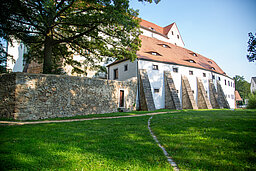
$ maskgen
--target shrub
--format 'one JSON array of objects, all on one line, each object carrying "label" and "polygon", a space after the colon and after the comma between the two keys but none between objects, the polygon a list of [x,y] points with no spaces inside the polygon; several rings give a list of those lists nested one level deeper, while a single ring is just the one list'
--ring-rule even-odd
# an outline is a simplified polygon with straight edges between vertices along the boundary
[{"label": "shrub", "polygon": [[249,95],[249,99],[247,107],[249,109],[256,109],[256,93],[253,93]]}]

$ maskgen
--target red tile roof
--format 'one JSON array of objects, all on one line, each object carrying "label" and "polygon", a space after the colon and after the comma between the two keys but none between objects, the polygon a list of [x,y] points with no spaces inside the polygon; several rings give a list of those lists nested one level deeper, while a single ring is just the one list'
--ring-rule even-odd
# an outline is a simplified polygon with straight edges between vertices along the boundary
[{"label": "red tile roof", "polygon": [[[140,59],[143,59],[156,61],[170,63],[187,66],[199,68],[215,72],[221,74],[225,75],[225,74],[221,68],[212,60],[192,51],[185,48],[180,47],[157,39],[141,35],[140,38],[142,42],[142,45],[140,49],[137,53],[137,57]],[[158,56],[150,54],[150,52],[156,52],[161,55],[159,56],[158,54]],[[165,44],[169,46],[170,47],[164,47],[161,45]],[[195,54],[197,55],[192,55]]]},{"label": "red tile roof", "polygon": [[164,35],[167,35],[170,30],[174,24],[174,23],[171,24],[165,27],[161,27],[155,24],[145,20],[141,19],[140,25],[143,27],[148,28],[153,28],[155,31]]},{"label": "red tile roof", "polygon": [[238,101],[242,101],[242,98],[241,98],[239,93],[236,89],[235,94],[235,100]]}]

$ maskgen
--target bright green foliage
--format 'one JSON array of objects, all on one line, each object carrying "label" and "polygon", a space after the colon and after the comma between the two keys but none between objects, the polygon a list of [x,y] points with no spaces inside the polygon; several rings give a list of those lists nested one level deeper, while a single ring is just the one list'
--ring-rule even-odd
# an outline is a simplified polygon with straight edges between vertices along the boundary
[{"label": "bright green foliage", "polygon": [[[28,54],[26,55],[28,62],[32,60],[43,62],[43,73],[56,73],[60,67],[64,65],[71,65],[74,72],[83,73],[88,67],[92,68],[97,67],[97,63],[102,61],[104,57],[111,57],[117,59],[127,58],[133,61],[136,57],[136,52],[139,48],[140,44],[139,35],[139,19],[135,16],[139,15],[135,11],[129,8],[129,0],[100,0],[96,1],[92,0],[40,0],[36,1],[32,0],[9,0],[1,3],[0,9],[1,13],[0,20],[0,30],[1,36],[10,41],[14,38],[20,40],[28,46]],[[84,61],[79,61],[74,58],[74,53],[84,57]]]},{"label": "bright green foliage", "polygon": [[143,171],[153,170],[157,171],[162,170],[171,170],[171,167],[167,161],[161,150],[156,144],[150,135],[147,126],[147,122],[150,115],[146,117],[104,120],[51,124],[47,124],[16,126],[8,126],[0,127],[0,166],[1,170],[74,170],[85,171],[90,170],[94,171],[101,170],[111,170],[115,171],[120,170],[145,170]]},{"label": "bright green foliage", "polygon": [[249,99],[247,107],[249,109],[256,109],[256,93],[253,93],[249,95]]},{"label": "bright green foliage", "polygon": [[236,75],[236,76],[232,78],[235,80],[235,91],[236,89],[239,93],[242,99],[247,99],[250,93],[250,83],[249,83],[245,80],[243,76]]},{"label": "bright green foliage", "polygon": [[159,115],[153,117],[151,127],[159,140],[173,158],[181,170],[256,170],[256,133],[256,110],[237,110],[233,111],[229,110],[204,110],[196,111],[188,110],[187,112]]}]

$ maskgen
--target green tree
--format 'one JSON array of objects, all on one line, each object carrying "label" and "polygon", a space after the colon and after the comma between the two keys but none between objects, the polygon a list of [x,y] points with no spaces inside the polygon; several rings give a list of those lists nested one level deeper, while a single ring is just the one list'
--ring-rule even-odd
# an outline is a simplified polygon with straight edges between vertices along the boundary
[{"label": "green tree", "polygon": [[[104,57],[111,57],[118,59],[127,58],[133,61],[136,57],[136,52],[139,48],[140,44],[139,33],[139,20],[137,17],[138,13],[129,7],[129,0],[40,0],[9,0],[1,3],[0,9],[1,13],[0,18],[0,31],[3,37],[9,41],[16,39],[21,40],[28,48],[28,53],[25,57],[29,63],[32,59],[38,62],[43,62],[43,73],[54,73],[61,65],[71,65],[74,72],[81,73],[85,72],[80,68],[87,67],[96,67],[98,62],[103,60]],[[83,62],[74,59],[72,54],[78,54],[84,58]],[[153,0],[138,0],[152,3]],[[156,4],[160,0],[155,0]]]},{"label": "green tree", "polygon": [[245,80],[243,76],[236,75],[236,76],[232,78],[235,80],[235,91],[236,89],[239,93],[241,97],[241,98],[246,99],[248,99],[250,92],[250,83],[249,83]]},{"label": "green tree", "polygon": [[255,39],[256,33],[255,36],[250,32],[248,35],[249,35],[248,47],[247,52],[248,50],[247,60],[248,58],[249,62],[254,62],[256,59],[256,37]]}]

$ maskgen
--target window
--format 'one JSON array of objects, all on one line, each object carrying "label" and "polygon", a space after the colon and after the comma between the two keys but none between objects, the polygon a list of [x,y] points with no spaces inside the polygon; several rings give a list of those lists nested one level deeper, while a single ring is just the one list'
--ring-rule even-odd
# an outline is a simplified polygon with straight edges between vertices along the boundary
[{"label": "window", "polygon": [[166,48],[170,48],[168,45],[164,44],[162,44],[162,47]]},{"label": "window", "polygon": [[179,35],[177,35],[178,40],[179,39]]},{"label": "window", "polygon": [[176,90],[177,93],[179,93],[179,90]]},{"label": "window", "polygon": [[114,69],[114,79],[118,79],[118,69]]},{"label": "window", "polygon": [[193,60],[185,60],[191,63],[197,63]]},{"label": "window", "polygon": [[157,52],[151,51],[145,53],[148,53],[155,56],[160,56],[162,55]]},{"label": "window", "polygon": [[150,27],[148,28],[151,30],[156,31],[154,28]]},{"label": "window", "polygon": [[226,85],[227,85],[226,80],[224,80],[225,84]]},{"label": "window", "polygon": [[177,67],[173,67],[173,72],[179,73],[178,72],[178,68]]},{"label": "window", "polygon": [[153,65],[153,70],[158,70],[158,65]]},{"label": "window", "polygon": [[219,81],[221,81],[221,79],[222,78],[218,77]]},{"label": "window", "polygon": [[215,75],[212,75],[212,79],[215,79]]},{"label": "window", "polygon": [[154,93],[159,93],[159,89],[154,89]]},{"label": "window", "polygon": [[232,81],[231,83],[231,88],[232,86]]},{"label": "window", "polygon": [[172,30],[172,35],[174,35],[174,32]]},{"label": "window", "polygon": [[211,60],[210,62],[209,60],[208,63],[212,64]]},{"label": "window", "polygon": [[128,64],[124,65],[124,71],[127,71],[128,69]]},{"label": "window", "polygon": [[192,56],[197,57],[197,54],[195,53],[190,53]]},{"label": "window", "polygon": [[175,45],[177,45],[176,42]]},{"label": "window", "polygon": [[189,71],[189,75],[193,75],[193,71]]},{"label": "window", "polygon": [[120,95],[119,99],[120,97],[119,102],[119,107],[124,107],[124,90],[120,90]]},{"label": "window", "polygon": [[194,90],[192,90],[193,95],[194,94]]},{"label": "window", "polygon": [[228,81],[228,86],[230,86],[230,81]]},{"label": "window", "polygon": [[213,70],[215,70],[215,68],[213,67],[210,68]]},{"label": "window", "polygon": [[206,90],[206,95],[208,93]]},{"label": "window", "polygon": [[203,77],[206,77],[206,73],[203,73]]}]

